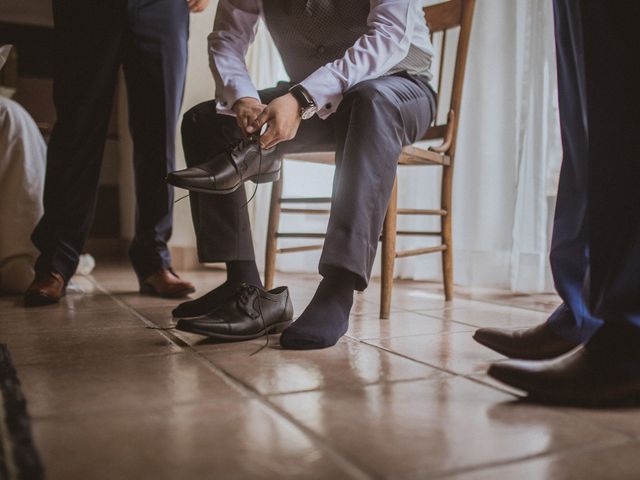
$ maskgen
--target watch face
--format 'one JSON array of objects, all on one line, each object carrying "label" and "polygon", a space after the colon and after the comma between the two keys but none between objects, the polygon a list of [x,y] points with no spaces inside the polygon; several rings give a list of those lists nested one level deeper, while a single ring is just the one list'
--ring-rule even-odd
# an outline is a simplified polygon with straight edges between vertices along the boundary
[{"label": "watch face", "polygon": [[311,118],[316,113],[317,109],[314,107],[308,107],[310,108],[305,108],[301,110],[301,116],[302,120],[306,120]]}]

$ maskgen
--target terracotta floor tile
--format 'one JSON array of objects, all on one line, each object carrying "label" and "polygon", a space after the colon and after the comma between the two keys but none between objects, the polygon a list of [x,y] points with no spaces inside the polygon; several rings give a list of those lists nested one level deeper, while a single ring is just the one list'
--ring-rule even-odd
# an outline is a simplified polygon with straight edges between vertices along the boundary
[{"label": "terracotta floor tile", "polygon": [[80,329],[111,328],[133,327],[140,326],[140,320],[124,309],[116,305],[110,308],[97,308],[69,309],[62,305],[57,305],[41,309],[35,309],[15,308],[12,315],[0,315],[0,338],[9,334],[25,334],[30,333]]},{"label": "terracotta floor tile", "polygon": [[29,412],[33,417],[50,416],[106,415],[112,412],[143,412],[185,403],[218,403],[231,401],[238,396],[238,392],[227,384],[201,361],[191,355],[177,353],[168,355],[92,357],[81,361],[61,362],[20,367],[20,378],[23,390],[29,401]]},{"label": "terracotta floor tile", "polygon": [[[246,342],[218,342],[172,329],[171,310],[185,299],[163,299],[139,294],[136,277],[127,263],[100,260],[91,277],[76,276],[71,290],[61,304],[37,309],[23,309],[20,297],[0,296],[0,343],[9,344],[32,418],[35,437],[49,479],[155,479],[336,478],[455,478],[459,480],[639,478],[640,424],[638,409],[591,410],[535,406],[514,400],[521,394],[486,376],[488,364],[506,359],[472,340],[476,327],[526,328],[543,322],[559,300],[555,295],[514,295],[508,292],[457,287],[453,302],[444,302],[441,284],[399,280],[394,283],[391,319],[379,320],[380,281],[375,277],[367,291],[356,295],[348,335],[333,348],[317,351],[286,351],[279,348],[279,337],[261,338]],[[298,317],[314,294],[321,276],[278,273],[275,284],[289,286]],[[196,298],[225,281],[226,273],[216,268],[179,273],[197,286]]]},{"label": "terracotta floor tile", "polygon": [[417,335],[434,334],[461,331],[473,331],[475,328],[409,311],[401,311],[399,312],[392,312],[389,319],[380,319],[377,314],[364,315],[351,317],[349,330],[347,334],[358,339],[373,339]]},{"label": "terracotta floor tile", "polygon": [[95,415],[78,422],[61,421],[53,419],[34,422],[35,439],[39,446],[49,480],[106,480],[121,479],[188,480],[197,479],[350,478],[350,474],[287,422],[274,416],[256,402],[232,396],[233,404],[211,402],[205,405],[173,406],[162,410],[132,415]]},{"label": "terracotta floor tile", "polygon": [[426,478],[452,470],[476,466],[601,442],[622,441],[624,437],[547,408],[511,402],[513,397],[463,378],[452,378],[376,385],[354,390],[343,390],[329,393],[325,391],[304,393],[273,397],[273,401],[315,432],[327,439],[331,446],[343,452],[382,478]]},{"label": "terracotta floor tile", "polygon": [[484,480],[507,479],[547,479],[560,480],[595,479],[637,480],[640,472],[640,442],[633,442],[624,444],[616,444],[600,448],[587,448],[565,453],[557,454],[482,470],[476,470],[451,476],[441,477],[449,480]]},{"label": "terracotta floor tile", "polygon": [[481,373],[485,371],[490,363],[496,360],[505,359],[502,356],[479,344],[473,340],[472,333],[463,331],[438,335],[420,335],[375,340],[367,340],[367,342],[379,346],[408,357],[457,374],[464,374]]},{"label": "terracotta floor tile", "polygon": [[443,373],[435,369],[383,351],[350,339],[342,339],[334,348],[304,352],[290,351],[279,348],[277,337],[272,337],[273,346],[251,356],[260,346],[260,342],[239,344],[237,348],[208,349],[202,353],[216,365],[245,384],[265,395],[299,391],[322,389],[334,389],[338,390],[383,382],[440,377]]},{"label": "terracotta floor tile", "polygon": [[432,316],[446,320],[453,321],[480,328],[486,327],[497,328],[525,328],[538,325],[546,321],[548,315],[543,312],[531,311],[519,308],[496,306],[492,306],[485,304],[481,304],[471,308],[455,308],[438,311],[421,311],[424,315]]},{"label": "terracotta floor tile", "polygon": [[12,334],[3,336],[2,341],[8,344],[14,363],[19,366],[28,364],[49,363],[76,361],[80,362],[92,357],[111,357],[127,355],[153,355],[173,353],[180,350],[156,332],[142,326],[107,329],[78,329],[36,333]]}]

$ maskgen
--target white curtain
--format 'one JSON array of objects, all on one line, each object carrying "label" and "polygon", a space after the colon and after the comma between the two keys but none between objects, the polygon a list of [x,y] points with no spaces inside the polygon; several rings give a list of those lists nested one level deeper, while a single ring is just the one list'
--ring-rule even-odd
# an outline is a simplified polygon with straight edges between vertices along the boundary
[{"label": "white curtain", "polygon": [[[539,292],[552,290],[547,258],[556,182],[561,156],[561,148],[557,115],[555,56],[553,36],[553,14],[551,0],[478,0],[475,12],[460,121],[459,142],[454,179],[454,255],[456,284],[477,287],[504,288],[520,292]],[[436,168],[406,167],[399,172],[399,206],[409,208],[436,206],[439,201],[439,173]],[[332,171],[330,167],[287,162],[285,168],[285,196],[324,196],[330,193]],[[247,63],[259,86],[267,86],[284,77],[283,67],[262,25]],[[441,277],[440,257],[436,254],[397,260],[396,274],[404,278],[438,281]],[[259,263],[263,260],[269,188],[260,187],[253,209],[255,243]],[[319,252],[282,255],[278,257],[278,269],[285,271],[316,272]],[[322,231],[327,221],[316,216],[282,216],[281,231]],[[398,229],[434,230],[439,227],[437,219],[401,218]],[[431,240],[405,236],[399,240],[399,248],[416,248],[427,244]],[[376,265],[374,275],[380,271]]]}]

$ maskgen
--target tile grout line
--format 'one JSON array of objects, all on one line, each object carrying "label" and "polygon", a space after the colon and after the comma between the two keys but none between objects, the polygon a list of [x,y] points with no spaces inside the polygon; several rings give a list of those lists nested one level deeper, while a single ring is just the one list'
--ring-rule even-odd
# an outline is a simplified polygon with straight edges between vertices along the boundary
[{"label": "tile grout line", "polygon": [[[382,346],[373,344],[366,341],[357,339],[353,337],[349,336],[347,337],[358,342],[385,352],[414,362],[423,365],[428,366],[449,375],[466,379],[483,386],[509,395],[513,397],[520,398],[512,392],[487,383],[479,382],[468,374],[464,374],[455,372],[424,361],[419,360],[401,353],[392,350]],[[463,332],[453,332],[456,333],[465,333]]]},{"label": "tile grout line", "polygon": [[630,442],[628,441],[616,440],[618,441],[610,441],[599,443],[594,443],[584,446],[574,446],[556,450],[550,450],[514,458],[466,467],[433,473],[435,474],[429,478],[436,479],[444,479],[464,474],[475,472],[480,472],[511,465],[515,465],[526,462],[556,456],[600,450],[612,447],[622,446]]},{"label": "tile grout line", "polygon": [[325,453],[354,478],[363,479],[377,478],[377,476],[343,455],[336,450],[317,434],[307,427],[300,423],[290,414],[270,401],[264,396],[251,387],[219,367],[185,341],[174,335],[167,330],[159,329],[156,325],[141,314],[133,307],[115,296],[91,277],[90,281],[102,292],[123,308],[131,313],[144,324],[158,333],[168,341],[189,352],[232,388],[245,396],[255,400],[270,414],[282,419],[309,439],[314,445]]}]

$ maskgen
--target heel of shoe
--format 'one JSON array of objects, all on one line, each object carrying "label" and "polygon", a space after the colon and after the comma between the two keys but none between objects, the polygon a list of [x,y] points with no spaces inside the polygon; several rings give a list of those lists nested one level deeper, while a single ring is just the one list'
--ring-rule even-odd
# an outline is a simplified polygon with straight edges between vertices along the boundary
[{"label": "heel of shoe", "polygon": [[254,182],[258,184],[269,183],[275,182],[279,180],[281,175],[281,169],[280,169],[275,172],[259,174],[261,175],[254,177]]}]

